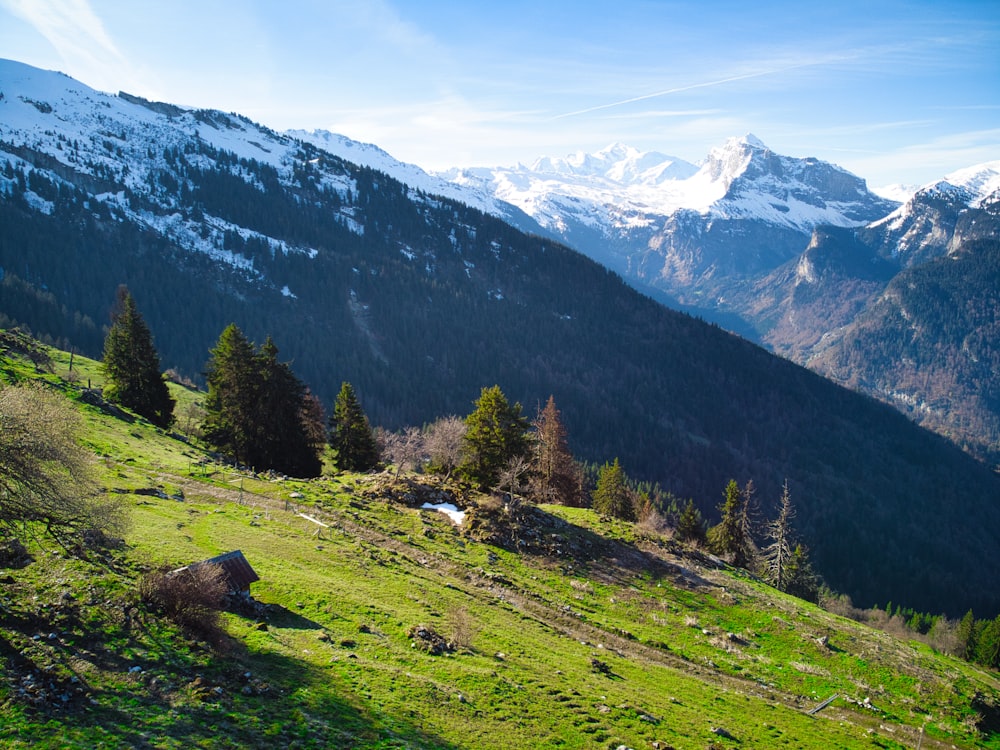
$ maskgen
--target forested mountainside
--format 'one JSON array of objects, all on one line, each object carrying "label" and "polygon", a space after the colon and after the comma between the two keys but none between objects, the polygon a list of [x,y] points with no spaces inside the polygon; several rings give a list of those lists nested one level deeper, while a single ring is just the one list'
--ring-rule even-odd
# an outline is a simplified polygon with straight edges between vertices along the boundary
[{"label": "forested mountainside", "polygon": [[632,477],[658,482],[713,515],[727,479],[754,480],[765,506],[775,503],[786,477],[799,504],[801,530],[829,584],[867,605],[887,596],[923,611],[1000,610],[993,574],[1000,564],[1000,478],[946,441],[914,426],[897,412],[828,381],[713,326],[664,308],[591,260],[548,239],[530,235],[458,202],[424,194],[370,168],[359,167],[300,141],[268,131],[240,117],[100,94],[62,76],[29,70],[0,83],[0,270],[0,326],[23,325],[55,342],[98,356],[118,285],[126,283],[151,328],[164,365],[198,381],[212,345],[230,321],[258,342],[271,335],[284,358],[328,407],[343,380],[353,383],[372,422],[392,429],[449,414],[466,414],[482,386],[497,383],[531,415],[552,394],[563,414],[572,450],[584,461],[603,462],[618,456]]},{"label": "forested mountainside", "polygon": [[[986,188],[985,195],[944,181],[920,190],[907,204],[882,221],[857,229],[818,229],[804,254],[754,285],[742,300],[767,330],[765,339],[775,350],[837,381],[894,405],[918,423],[944,435],[993,466],[1000,463],[1000,370],[996,352],[1000,322],[1000,281],[998,247],[1000,236],[1000,194]],[[984,168],[966,176],[969,181],[991,174]]]}]

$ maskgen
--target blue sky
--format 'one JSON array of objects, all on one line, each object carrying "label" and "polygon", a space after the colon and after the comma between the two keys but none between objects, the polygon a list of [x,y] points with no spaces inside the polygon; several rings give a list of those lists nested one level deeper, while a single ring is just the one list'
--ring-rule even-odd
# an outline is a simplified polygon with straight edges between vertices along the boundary
[{"label": "blue sky", "polygon": [[400,159],[431,169],[528,163],[538,157],[596,150],[617,141],[697,161],[728,137],[752,132],[779,154],[819,157],[848,168],[874,185],[928,182],[956,169],[1000,158],[1000,1],[896,2],[660,2],[655,0],[575,1],[293,0],[0,0],[0,56],[66,73],[101,91],[123,90],[152,99],[237,112],[278,130],[322,128],[378,145]]}]

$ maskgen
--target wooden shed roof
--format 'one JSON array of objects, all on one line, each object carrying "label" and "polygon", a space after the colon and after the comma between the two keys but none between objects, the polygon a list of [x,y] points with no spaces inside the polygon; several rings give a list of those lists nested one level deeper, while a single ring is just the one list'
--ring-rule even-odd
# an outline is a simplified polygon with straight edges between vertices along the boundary
[{"label": "wooden shed roof", "polygon": [[260,579],[243,554],[241,550],[235,550],[180,568],[177,572],[187,569],[192,569],[203,565],[212,564],[219,565],[224,571],[229,588],[233,591],[249,591],[250,584]]}]

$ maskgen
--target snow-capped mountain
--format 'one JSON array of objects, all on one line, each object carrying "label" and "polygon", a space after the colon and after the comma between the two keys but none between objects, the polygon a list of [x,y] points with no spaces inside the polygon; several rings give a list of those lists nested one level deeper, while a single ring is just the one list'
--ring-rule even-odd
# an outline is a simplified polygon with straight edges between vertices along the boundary
[{"label": "snow-capped mountain", "polygon": [[[387,174],[418,192],[448,197],[501,218],[528,231],[539,231],[535,223],[516,209],[486,195],[445,182],[411,165],[403,164],[376,147],[324,132],[278,133],[238,115],[150,101],[121,92],[117,95],[99,92],[60,73],[45,71],[13,61],[0,59],[0,141],[12,144],[13,167],[29,167],[40,163],[71,184],[93,189],[95,202],[105,210],[149,228],[190,251],[202,253],[254,274],[253,264],[227,248],[226,235],[238,234],[245,240],[251,237],[281,252],[313,252],[215,216],[181,211],[171,188],[179,183],[174,153],[190,151],[192,140],[206,148],[271,168],[281,185],[303,185],[307,178],[316,190],[345,197],[358,188],[344,163],[349,161]],[[342,206],[338,221],[362,233],[353,208]],[[51,200],[29,189],[25,195],[43,211],[51,211]],[[208,167],[212,156],[200,156],[192,165]],[[243,169],[246,184],[255,182]],[[0,191],[6,180],[0,175]]]},{"label": "snow-capped mountain", "polygon": [[984,163],[952,172],[942,179],[920,187],[907,202],[886,217],[869,225],[865,234],[869,244],[877,244],[881,255],[897,259],[905,267],[911,267],[944,254],[965,240],[975,238],[996,229],[984,223],[975,224],[961,223],[968,212],[998,201],[1000,194],[1000,160]]},{"label": "snow-capped mountain", "polygon": [[441,175],[459,184],[478,187],[519,208],[566,242],[619,271],[638,286],[658,290],[673,300],[702,305],[727,296],[726,280],[737,284],[756,274],[766,273],[802,250],[816,225],[859,226],[886,215],[898,205],[868,191],[863,180],[838,167],[816,159],[799,159],[776,154],[750,133],[712,150],[700,167],[673,157],[616,144],[596,153],[540,159],[529,167],[453,170]]},{"label": "snow-capped mountain", "polygon": [[416,190],[432,195],[447,197],[503,219],[526,231],[539,231],[538,225],[522,212],[493,194],[474,185],[465,185],[427,172],[415,165],[399,161],[378,146],[353,140],[344,136],[324,130],[305,130],[293,129],[283,132],[288,136],[305,143],[310,143],[320,149],[352,163],[365,166],[384,173]]}]

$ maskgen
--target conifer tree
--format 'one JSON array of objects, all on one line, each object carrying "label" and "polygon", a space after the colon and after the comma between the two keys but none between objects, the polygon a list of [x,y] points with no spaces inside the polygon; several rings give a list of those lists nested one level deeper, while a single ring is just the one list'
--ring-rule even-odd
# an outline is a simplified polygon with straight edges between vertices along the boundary
[{"label": "conifer tree", "polygon": [[525,459],[530,458],[531,446],[528,435],[528,421],[522,416],[520,403],[510,404],[498,385],[482,388],[480,397],[475,401],[475,409],[466,419],[467,428],[464,442],[465,454],[461,470],[484,489],[497,487],[503,469],[518,458]]},{"label": "conifer tree", "polygon": [[257,456],[256,464],[298,477],[313,477],[321,474],[321,464],[316,447],[311,441],[303,415],[307,390],[304,384],[296,377],[287,363],[278,362],[278,349],[269,336],[256,355],[259,395],[256,428],[255,452]]},{"label": "conifer tree", "polygon": [[208,391],[205,403],[206,414],[203,429],[207,441],[242,464],[251,465],[255,456],[256,419],[259,391],[259,379],[256,371],[254,346],[235,324],[230,324],[222,332],[214,348],[210,350],[211,356],[206,369],[206,376]]},{"label": "conifer tree", "polygon": [[1000,667],[1000,614],[992,620],[981,622],[977,628],[975,650],[974,654],[976,662],[990,668]]},{"label": "conifer tree", "polygon": [[793,549],[792,544],[792,520],[796,514],[792,505],[787,479],[784,484],[777,518],[768,525],[767,535],[770,542],[763,551],[764,577],[773,586],[779,590],[785,591],[788,583],[788,567],[791,561]]},{"label": "conifer tree", "polygon": [[555,404],[554,397],[550,395],[547,404],[535,420],[536,439],[535,446],[533,495],[538,502],[557,503],[569,506],[580,506],[582,499],[582,472],[569,450],[565,429],[562,423],[560,413]]},{"label": "conifer tree", "polygon": [[706,540],[706,534],[702,514],[695,505],[693,499],[689,498],[679,516],[676,531],[676,536],[679,541],[697,544],[703,544]]},{"label": "conifer tree", "polygon": [[957,650],[960,657],[966,659],[971,659],[975,651],[976,645],[976,621],[972,609],[969,609],[959,623],[956,635],[958,643]]},{"label": "conifer tree", "polygon": [[119,288],[117,309],[105,340],[102,364],[109,383],[104,390],[105,397],[134,411],[159,427],[166,428],[173,422],[174,399],[171,395],[161,372],[159,357],[154,347],[151,332],[137,308],[133,297],[123,285]]},{"label": "conifer tree", "polygon": [[605,463],[601,468],[598,477],[596,487],[592,494],[592,506],[595,511],[601,514],[624,520],[634,521],[636,516],[635,507],[627,483],[627,477],[616,456],[612,464]]},{"label": "conifer tree", "polygon": [[708,530],[708,539],[710,547],[715,554],[730,556],[733,565],[744,568],[752,558],[750,543],[744,533],[744,496],[735,480],[730,480],[724,491],[724,500],[720,507],[721,517],[720,523]]},{"label": "conifer tree", "polygon": [[814,602],[818,601],[819,587],[819,582],[810,562],[807,549],[801,544],[797,544],[793,550],[787,568],[787,582],[785,590],[789,594],[808,601]]},{"label": "conifer tree", "polygon": [[378,464],[379,453],[374,433],[350,383],[344,381],[335,401],[333,413],[330,422],[331,432],[330,443],[336,452],[335,462],[340,470],[369,471]]},{"label": "conifer tree", "polygon": [[269,337],[258,351],[235,324],[230,324],[221,334],[207,367],[208,394],[206,398],[204,429],[206,440],[241,463],[259,470],[268,469],[299,477],[317,477],[321,470],[319,449],[310,433],[311,428],[304,416],[307,406],[307,388],[296,377],[288,364],[277,361],[278,348]]},{"label": "conifer tree", "polygon": [[759,550],[755,542],[758,531],[758,509],[755,494],[755,486],[752,479],[748,479],[741,491],[742,497],[740,512],[740,528],[743,540],[745,560],[743,567],[752,570],[758,566]]}]

